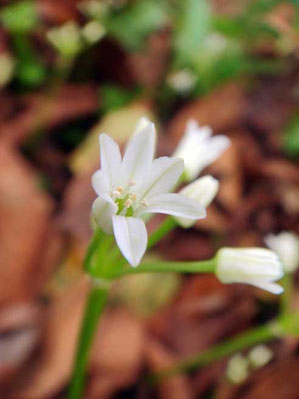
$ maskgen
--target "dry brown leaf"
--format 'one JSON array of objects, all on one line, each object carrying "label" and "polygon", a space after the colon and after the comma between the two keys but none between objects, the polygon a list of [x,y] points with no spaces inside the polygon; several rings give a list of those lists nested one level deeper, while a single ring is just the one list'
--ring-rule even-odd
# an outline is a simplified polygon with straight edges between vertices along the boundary
[{"label": "dry brown leaf", "polygon": [[190,119],[194,119],[201,125],[208,125],[218,132],[237,126],[239,124],[244,111],[244,98],[242,90],[237,84],[228,84],[216,90],[202,99],[195,100],[179,110],[168,126],[168,134],[177,142],[182,135],[185,129],[187,121]]},{"label": "dry brown leaf", "polygon": [[38,187],[37,177],[30,167],[19,154],[7,146],[2,144],[0,148],[0,248],[1,259],[0,270],[1,275],[0,282],[0,302],[35,295],[36,291],[35,281],[44,273],[43,267],[38,259],[43,253],[43,246],[47,244],[48,226],[52,208],[52,201]]},{"label": "dry brown leaf", "polygon": [[161,82],[165,74],[170,53],[170,43],[169,32],[165,31],[163,32],[159,32],[150,36],[146,47],[143,51],[129,55],[128,62],[128,66],[131,71],[133,76],[137,83],[151,89],[156,88]]},{"label": "dry brown leaf", "polygon": [[38,130],[47,130],[65,122],[91,114],[97,110],[98,106],[98,96],[96,90],[93,86],[83,85],[66,85],[58,89],[58,94],[36,93],[24,100],[24,108],[19,113],[0,125],[0,136],[3,141],[13,144],[20,144]]},{"label": "dry brown leaf", "polygon": [[[195,397],[192,391],[188,380],[186,376],[177,375],[172,377],[167,378],[159,383],[157,387],[158,397],[162,399],[191,399]],[[170,350],[161,345],[157,340],[149,339],[146,346],[146,359],[148,364],[151,371],[157,372],[174,364],[178,359]]]},{"label": "dry brown leaf", "polygon": [[49,398],[63,388],[70,376],[75,348],[84,305],[88,286],[87,280],[82,280],[54,301],[50,310],[44,340],[44,345],[39,362],[39,366],[35,371],[31,377],[27,378],[26,385],[15,392],[14,398],[31,399]]}]

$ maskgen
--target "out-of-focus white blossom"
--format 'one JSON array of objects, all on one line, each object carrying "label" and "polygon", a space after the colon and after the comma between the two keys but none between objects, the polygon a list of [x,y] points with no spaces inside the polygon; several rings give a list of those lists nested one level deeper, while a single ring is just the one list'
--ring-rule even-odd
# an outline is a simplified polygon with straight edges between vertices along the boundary
[{"label": "out-of-focus white blossom", "polygon": [[228,362],[226,373],[226,375],[230,382],[231,382],[235,384],[239,384],[245,381],[247,378],[249,374],[249,363],[247,358],[240,353],[236,353],[238,354],[233,355]]},{"label": "out-of-focus white blossom", "polygon": [[206,126],[200,127],[195,120],[189,120],[185,132],[176,149],[173,155],[183,159],[185,163],[185,172],[186,178],[190,181],[194,179],[204,168],[216,160],[230,145],[230,141],[228,137],[221,135],[212,136],[212,131],[210,127]]},{"label": "out-of-focus white blossom", "polygon": [[205,208],[199,202],[175,193],[171,193],[184,169],[183,159],[164,157],[153,160],[155,145],[155,129],[153,123],[146,123],[143,128],[133,135],[126,148],[122,159],[118,144],[111,138],[105,134],[101,134],[99,138],[100,142],[101,169],[94,173],[92,177],[92,185],[98,197],[94,202],[92,208],[92,215],[97,224],[105,233],[114,235],[119,248],[124,256],[132,266],[137,266],[144,254],[147,244],[147,233],[144,218],[147,213],[161,213],[193,219],[200,219],[206,216]]},{"label": "out-of-focus white blossom", "polygon": [[[209,175],[207,175],[198,179],[184,187],[179,193],[184,196],[195,200],[199,202],[202,206],[206,208],[212,201],[216,195],[219,188],[219,184],[218,180]],[[176,217],[176,220],[178,224],[185,228],[191,227],[196,221],[193,220]]]},{"label": "out-of-focus white blossom", "polygon": [[248,357],[250,364],[253,368],[258,368],[262,367],[268,363],[273,357],[273,351],[267,346],[263,344],[255,346],[253,349],[251,349],[248,354]]},{"label": "out-of-focus white blossom", "polygon": [[221,282],[226,283],[244,283],[252,285],[268,291],[275,294],[281,294],[284,288],[274,282],[278,280],[283,276],[283,268],[277,255],[273,251],[262,248],[223,248],[218,251],[216,258],[217,260],[215,273]]},{"label": "out-of-focus white blossom", "polygon": [[182,70],[173,72],[168,76],[167,81],[171,88],[177,92],[183,94],[190,92],[193,88],[196,82],[196,75],[191,72],[190,70],[184,69]]},{"label": "out-of-focus white blossom", "polygon": [[264,240],[267,246],[275,252],[276,252],[280,259],[282,263],[284,270],[289,273],[294,272],[298,266],[299,262],[299,237],[294,233],[286,231],[276,235],[272,234],[267,235]]}]

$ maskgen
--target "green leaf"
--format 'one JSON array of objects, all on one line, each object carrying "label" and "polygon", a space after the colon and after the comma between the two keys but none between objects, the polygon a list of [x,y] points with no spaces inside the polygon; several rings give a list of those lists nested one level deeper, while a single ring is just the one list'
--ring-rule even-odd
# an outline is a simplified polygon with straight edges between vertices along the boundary
[{"label": "green leaf", "polygon": [[36,3],[29,0],[25,0],[14,3],[7,6],[0,12],[0,19],[3,24],[10,32],[19,33],[24,33],[32,31],[36,26],[38,22],[38,16],[36,8]]},{"label": "green leaf", "polygon": [[202,42],[209,31],[211,23],[211,15],[210,8],[206,0],[185,0],[182,4],[182,8],[179,13],[176,26],[174,41],[176,56],[176,61],[180,64],[186,65],[192,63],[197,56]]},{"label": "green leaf", "polygon": [[146,37],[152,32],[160,28],[166,22],[166,14],[161,2],[154,0],[145,0],[141,1],[131,2],[124,10],[123,8],[119,11],[110,13],[102,22],[103,22],[108,33],[113,36],[125,47],[129,50],[135,51],[141,48]]},{"label": "green leaf", "polygon": [[131,90],[127,90],[119,86],[114,85],[106,85],[101,88],[101,93],[102,107],[103,111],[107,112],[118,109],[123,107],[134,99],[136,95],[136,91]]},{"label": "green leaf", "polygon": [[289,123],[286,128],[284,135],[284,149],[287,154],[292,157],[298,157],[299,155],[299,116],[295,116]]}]

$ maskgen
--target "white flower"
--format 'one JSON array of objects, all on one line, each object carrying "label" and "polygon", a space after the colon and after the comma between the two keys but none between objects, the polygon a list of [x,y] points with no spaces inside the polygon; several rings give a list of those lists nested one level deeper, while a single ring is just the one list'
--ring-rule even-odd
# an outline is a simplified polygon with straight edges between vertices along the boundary
[{"label": "white flower", "polygon": [[172,73],[168,76],[167,81],[170,86],[176,91],[183,94],[189,92],[195,86],[196,80],[196,75],[192,73],[193,72],[187,69],[183,69]]},{"label": "white flower", "polygon": [[117,244],[124,256],[132,266],[137,266],[145,252],[147,241],[147,232],[143,218],[149,213],[161,213],[193,219],[199,219],[206,216],[205,208],[196,201],[175,193],[170,193],[177,182],[184,169],[184,164],[183,160],[176,158],[163,157],[153,160],[155,141],[155,132],[153,123],[147,123],[141,130],[132,137],[128,144],[122,160],[118,144],[114,140],[105,134],[101,134],[99,138],[100,142],[101,169],[92,175],[92,185],[98,197],[94,202],[92,208],[92,214],[95,221],[105,233],[110,234],[114,233]]},{"label": "white flower", "polygon": [[248,354],[248,358],[252,367],[254,368],[258,368],[262,367],[268,363],[273,357],[273,351],[267,346],[263,344],[254,347]]},{"label": "white flower", "polygon": [[283,276],[283,271],[282,266],[277,255],[270,250],[262,248],[223,248],[218,251],[216,259],[216,268],[215,272],[220,281],[224,283],[243,283],[250,284],[269,291],[275,294],[279,294],[283,291],[282,287],[274,282]]},{"label": "white flower", "polygon": [[282,232],[277,235],[271,234],[267,235],[264,240],[267,246],[275,252],[276,252],[280,259],[282,263],[283,267],[285,271],[290,273],[295,271],[298,266],[299,260],[299,238],[296,234],[289,232]]},{"label": "white flower", "polygon": [[239,384],[246,380],[249,374],[249,363],[247,358],[240,353],[236,353],[238,354],[233,355],[229,361],[228,362],[226,373],[227,377],[231,382],[235,384]]},{"label": "white flower", "polygon": [[[210,204],[216,195],[219,188],[219,184],[218,180],[209,175],[199,178],[198,178],[198,179],[184,187],[179,193],[184,196],[193,199],[197,201],[205,208]],[[194,220],[187,219],[179,217],[175,217],[178,224],[185,228],[191,227],[195,222]]]},{"label": "white flower", "polygon": [[189,120],[185,132],[176,149],[173,155],[184,159],[185,165],[185,173],[188,180],[192,180],[207,166],[213,162],[227,149],[230,144],[230,139],[223,135],[219,135],[211,137],[212,132],[211,128],[207,126],[199,127],[198,123],[194,120]]}]

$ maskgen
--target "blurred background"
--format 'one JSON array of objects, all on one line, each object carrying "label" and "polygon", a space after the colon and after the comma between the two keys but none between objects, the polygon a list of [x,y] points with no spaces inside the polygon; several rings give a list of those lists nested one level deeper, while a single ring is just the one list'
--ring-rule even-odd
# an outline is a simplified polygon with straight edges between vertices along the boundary
[{"label": "blurred background", "polygon": [[[298,109],[299,87],[299,12],[297,0],[183,0],[68,0],[0,1],[0,397],[4,399],[26,399],[63,398],[68,384],[76,339],[88,285],[82,271],[82,259],[91,234],[89,212],[95,195],[90,185],[90,174],[99,167],[98,133],[106,132],[122,145],[131,134],[138,119],[145,115],[156,123],[159,136],[158,155],[170,155],[184,131],[186,122],[191,118],[231,137],[232,145],[221,158],[205,171],[220,179],[220,192],[208,211],[208,217],[187,231],[177,228],[148,255],[173,260],[208,259],[221,246],[261,246],[266,234],[283,230],[299,232],[299,167],[299,118]],[[272,356],[267,365],[237,378],[228,373],[228,360],[217,361],[188,375],[167,379],[153,389],[143,379],[148,373],[268,321],[277,315],[279,298],[252,287],[241,285],[223,286],[212,275],[182,276],[169,274],[131,277],[118,282],[113,291],[92,351],[85,399],[128,398],[194,399],[199,398],[235,399],[267,398],[292,399],[299,397],[299,374],[298,341],[293,338],[272,341],[268,346]],[[295,290],[292,299],[294,309],[299,308],[299,291]],[[151,220],[152,228],[160,222],[161,217]]]}]

